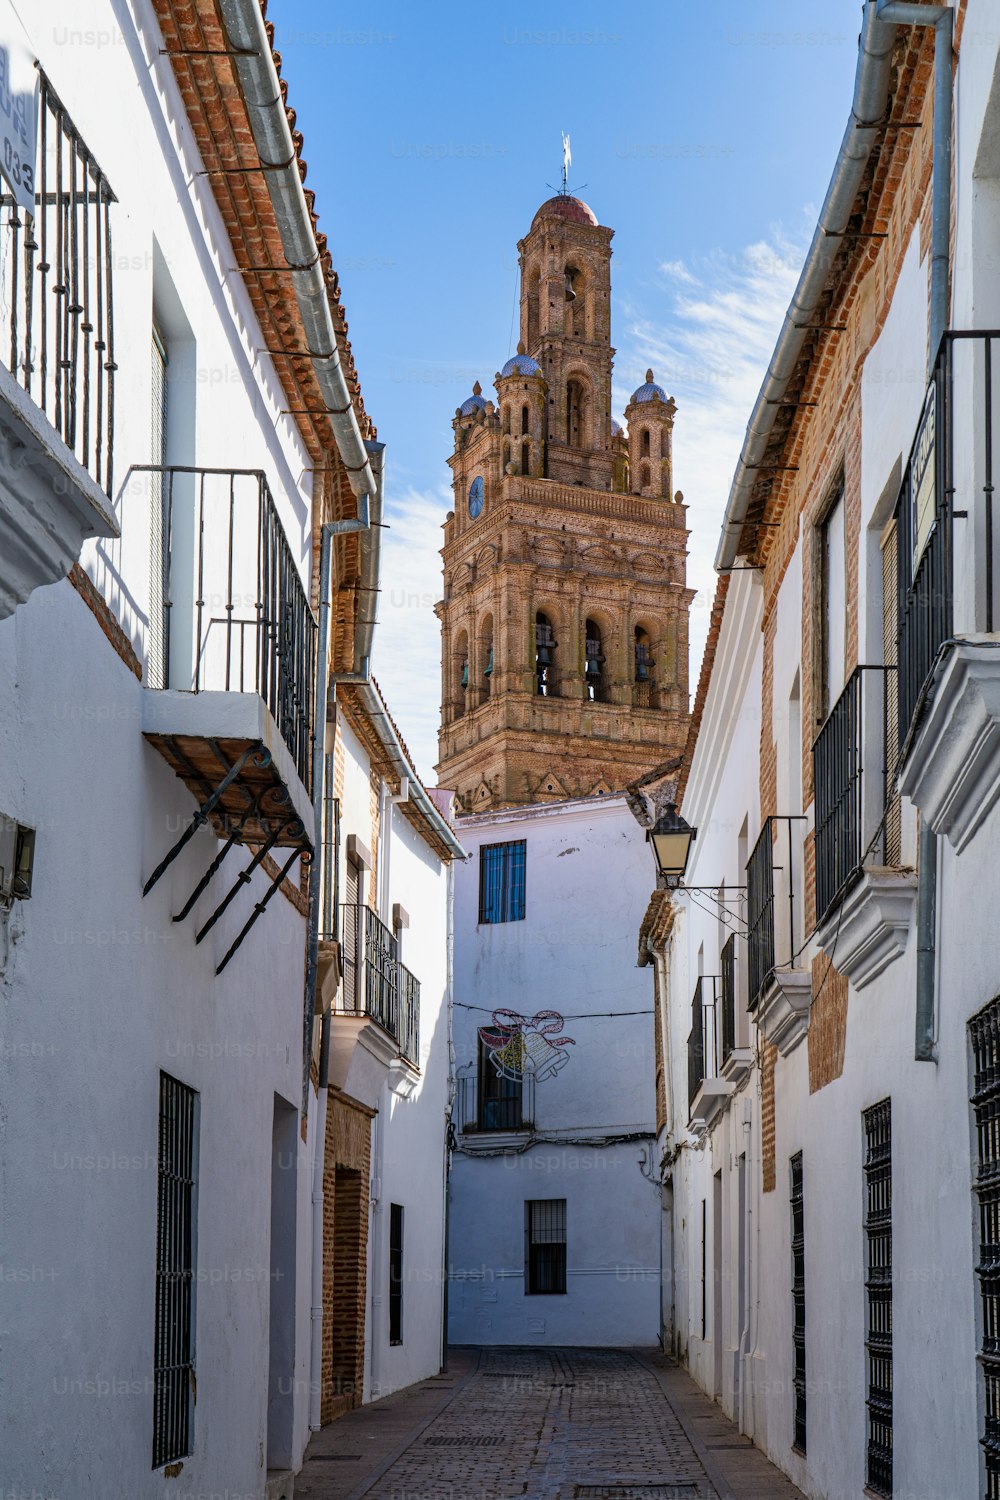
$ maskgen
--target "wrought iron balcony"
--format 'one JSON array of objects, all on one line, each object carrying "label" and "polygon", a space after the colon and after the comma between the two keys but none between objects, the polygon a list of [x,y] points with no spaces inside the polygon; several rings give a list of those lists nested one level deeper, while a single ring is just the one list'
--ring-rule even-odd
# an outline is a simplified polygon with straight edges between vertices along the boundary
[{"label": "wrought iron balcony", "polygon": [[737,1033],[737,980],[736,947],[737,934],[734,932],[722,948],[720,964],[721,971],[722,1051],[722,1062],[724,1066],[735,1049]]},{"label": "wrought iron balcony", "polygon": [[38,151],[33,213],[26,210],[8,190],[0,198],[4,212],[0,244],[0,309],[8,337],[0,342],[0,357],[81,464],[108,495],[112,496],[115,377],[111,203],[117,201],[106,178],[44,74],[39,71]]},{"label": "wrought iron balcony", "polygon": [[347,903],[342,906],[343,962],[343,981],[338,1009],[342,1013],[369,1016],[397,1043],[400,1055],[415,1067],[419,1066],[419,1028],[420,984],[400,960],[398,939],[367,905]]},{"label": "wrought iron balcony", "polygon": [[796,916],[796,892],[800,887],[800,850],[796,850],[792,824],[801,821],[801,815],[767,817],[746,867],[747,879],[748,1009],[754,1012],[778,964],[790,967],[795,956]]},{"label": "wrought iron balcony", "polygon": [[895,667],[859,666],[852,674],[813,745],[813,759],[816,823],[815,839],[817,919],[820,923],[860,876],[866,863],[885,865],[898,862],[898,817],[888,818],[897,752]]},{"label": "wrought iron balcony", "polygon": [[688,1053],[688,1088],[689,1110],[693,1105],[703,1082],[718,1077],[718,1048],[717,1044],[718,1006],[718,976],[700,976],[696,984],[692,1000],[692,1024],[687,1043]]},{"label": "wrought iron balcony", "polygon": [[457,1079],[456,1123],[460,1132],[481,1133],[503,1131],[524,1131],[533,1129],[535,1109],[535,1076],[530,1070],[518,1078],[488,1076],[485,1070],[493,1066],[483,1052],[479,1065],[470,1064],[458,1072]]},{"label": "wrought iron balcony", "polygon": [[[147,622],[146,679],[147,686],[191,692],[256,693],[266,704],[307,791],[311,786],[317,625],[264,473],[254,470],[133,465],[124,504],[122,572],[131,602]],[[107,582],[112,593],[121,591],[112,577]]]}]

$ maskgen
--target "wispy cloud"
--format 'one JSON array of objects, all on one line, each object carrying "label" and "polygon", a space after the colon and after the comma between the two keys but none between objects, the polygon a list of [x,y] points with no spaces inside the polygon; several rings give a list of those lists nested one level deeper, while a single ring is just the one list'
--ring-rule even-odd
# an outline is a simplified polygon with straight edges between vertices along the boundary
[{"label": "wispy cloud", "polygon": [[[614,408],[619,417],[648,366],[679,404],[674,439],[674,483],[685,495],[691,532],[688,581],[698,592],[691,611],[691,687],[696,684],[715,584],[713,562],[726,499],[750,414],[801,266],[806,240],[775,231],[768,241],[749,245],[739,254],[716,253],[693,262],[670,261],[659,266],[659,278],[619,308]],[[411,488],[392,496],[383,539],[382,587],[373,668],[422,776],[434,785],[440,695],[440,635],[433,605],[441,596],[441,525],[453,499],[444,485],[438,490]]]},{"label": "wispy cloud", "polygon": [[690,680],[693,692],[703,651],[715,581],[713,562],[725,505],[749,417],[801,267],[806,240],[777,230],[768,240],[749,245],[737,254],[716,253],[693,262],[667,262],[660,266],[662,282],[644,288],[619,315],[626,328],[618,337],[614,398],[619,413],[649,366],[678,404],[674,434],[674,482],[686,498],[690,531],[688,584],[699,592],[691,608]]},{"label": "wispy cloud", "polygon": [[388,525],[382,534],[381,590],[372,665],[391,712],[415,760],[418,772],[428,785],[437,784],[433,769],[437,758],[440,688],[440,626],[432,608],[442,595],[440,548],[443,542],[442,523],[452,503],[451,491],[445,486],[438,491],[422,491],[412,487],[391,497],[386,518]]}]

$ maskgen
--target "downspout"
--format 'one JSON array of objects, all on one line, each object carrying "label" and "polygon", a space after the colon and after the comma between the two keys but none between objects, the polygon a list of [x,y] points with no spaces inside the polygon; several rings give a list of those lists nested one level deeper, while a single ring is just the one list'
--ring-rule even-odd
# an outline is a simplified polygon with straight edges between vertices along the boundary
[{"label": "downspout", "polygon": [[[931,272],[928,326],[928,384],[933,377],[940,348],[950,320],[950,257],[953,113],[953,43],[954,13],[949,5],[917,5],[906,0],[875,0],[878,19],[896,24],[935,25]],[[938,866],[938,838],[925,820],[921,819],[918,843],[916,1020],[915,1025],[915,1060],[937,1061],[935,1030],[936,948]]]},{"label": "downspout", "polygon": [[[814,235],[750,420],[728,500],[715,566],[720,573],[729,570],[735,561],[754,486],[789,381],[794,372],[830,273],[831,242],[836,243],[845,231],[869,157],[882,125],[889,93],[891,57],[895,35],[893,27],[882,19],[883,6],[867,0],[862,28],[852,108]],[[910,5],[907,9],[928,12],[929,8]]]},{"label": "downspout", "polygon": [[306,342],[315,375],[323,395],[339,453],[356,497],[375,494],[375,480],[341,362],[326,281],[304,192],[296,154],[259,0],[219,0],[219,9],[275,216],[288,270],[305,331]]}]

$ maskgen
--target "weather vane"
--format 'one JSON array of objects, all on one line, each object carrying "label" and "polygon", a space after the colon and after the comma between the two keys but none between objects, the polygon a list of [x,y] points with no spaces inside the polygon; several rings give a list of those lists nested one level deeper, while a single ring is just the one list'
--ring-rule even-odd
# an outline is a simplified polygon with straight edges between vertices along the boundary
[{"label": "weather vane", "polygon": [[[569,196],[568,180],[570,167],[572,162],[570,134],[561,132],[563,162],[562,163],[561,185],[558,191],[563,196]],[[579,191],[586,187],[586,182],[574,191]],[[552,184],[546,183],[550,190],[555,191]]]}]

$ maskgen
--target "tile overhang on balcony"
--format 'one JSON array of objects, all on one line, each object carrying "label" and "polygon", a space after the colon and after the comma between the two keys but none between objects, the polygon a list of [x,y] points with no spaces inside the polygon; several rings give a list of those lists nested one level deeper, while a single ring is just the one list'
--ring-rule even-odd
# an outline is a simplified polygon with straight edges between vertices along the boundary
[{"label": "tile overhang on balcony", "polygon": [[900,791],[911,799],[934,832],[946,835],[957,852],[963,850],[1000,798],[1000,636],[972,635],[951,644],[938,666],[919,728],[911,744],[900,775]]},{"label": "tile overhang on balcony", "polygon": [[812,993],[811,971],[792,969],[776,969],[766,984],[754,1012],[754,1019],[765,1040],[775,1045],[782,1056],[788,1056],[802,1040],[808,1031]]},{"label": "tile overhang on balcony", "polygon": [[[291,847],[294,843],[311,848],[314,817],[311,800],[268,708],[256,692],[203,691],[198,693],[148,689],[143,693],[142,732],[184,782],[200,806],[205,801],[205,787],[215,787],[225,773],[224,761],[232,765],[247,748],[257,745],[269,753],[270,761],[264,770],[250,765],[221,798],[213,825],[220,836],[227,836],[239,819],[246,819],[240,843],[259,844],[266,842],[276,817],[290,820],[288,831],[278,835],[276,847]],[[263,797],[261,818],[246,817],[248,797]]]},{"label": "tile overhang on balcony", "polygon": [[817,944],[848,980],[859,990],[868,985],[905,951],[913,918],[917,888],[917,877],[913,871],[881,867],[865,868],[860,880],[827,915],[817,929]]},{"label": "tile overhang on balcony", "polygon": [[717,1077],[702,1080],[690,1108],[689,1129],[697,1135],[703,1134],[726,1109],[735,1090],[735,1085],[729,1080]]},{"label": "tile overhang on balcony", "polygon": [[0,365],[0,530],[4,535],[0,554],[0,620],[8,616],[38,587],[66,577],[88,538],[118,536],[120,532],[104,492],[66,446],[54,428],[6,368]]}]

